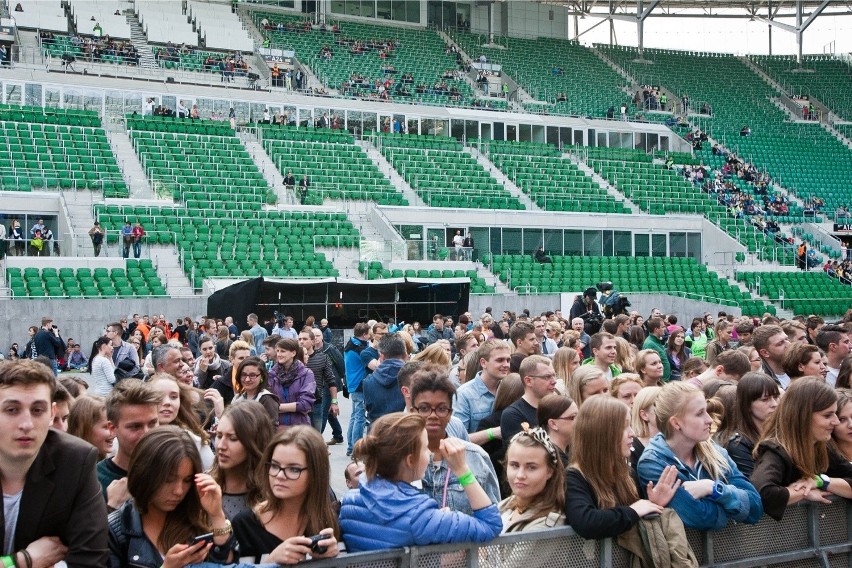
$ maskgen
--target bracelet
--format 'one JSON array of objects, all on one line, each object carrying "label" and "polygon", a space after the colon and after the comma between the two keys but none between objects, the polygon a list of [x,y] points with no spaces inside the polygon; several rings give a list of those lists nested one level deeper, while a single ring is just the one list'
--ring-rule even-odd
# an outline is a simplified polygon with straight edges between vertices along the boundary
[{"label": "bracelet", "polygon": [[331,404],[338,404],[338,400],[336,398],[332,398],[331,400]]},{"label": "bracelet", "polygon": [[495,436],[494,436],[492,428],[488,428],[486,432],[487,432],[488,440],[491,441],[495,440]]},{"label": "bracelet", "polygon": [[475,483],[478,483],[472,471],[469,468],[466,473],[458,477],[458,482],[463,488]]},{"label": "bracelet", "polygon": [[221,536],[229,534],[232,532],[232,525],[230,521],[226,519],[224,527],[220,528],[212,528],[212,532],[214,536]]},{"label": "bracelet", "polygon": [[2,562],[2,564],[3,568],[15,568],[15,561],[13,557],[11,556],[4,556],[0,557],[0,562]]},{"label": "bracelet", "polygon": [[26,549],[22,549],[20,552],[24,555],[25,562],[26,564],[26,568],[33,568],[32,558],[31,558],[30,554]]}]

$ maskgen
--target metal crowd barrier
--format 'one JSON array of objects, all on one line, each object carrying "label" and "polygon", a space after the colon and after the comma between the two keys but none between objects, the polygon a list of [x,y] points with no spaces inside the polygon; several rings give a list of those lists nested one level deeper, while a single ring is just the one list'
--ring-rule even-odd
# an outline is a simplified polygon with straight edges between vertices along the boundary
[{"label": "metal crowd barrier", "polygon": [[[743,568],[781,566],[794,568],[817,567],[852,567],[852,548],[851,535],[852,511],[847,501],[841,499],[829,505],[809,503],[791,506],[780,523],[766,516],[756,525],[732,523],[718,532],[687,531],[687,537],[702,568]],[[630,559],[627,552],[610,539],[597,541],[581,539],[569,526],[553,529],[508,534],[482,545],[467,543],[414,547],[367,553],[343,554],[334,559],[312,561],[311,568],[592,568],[628,568]]]}]

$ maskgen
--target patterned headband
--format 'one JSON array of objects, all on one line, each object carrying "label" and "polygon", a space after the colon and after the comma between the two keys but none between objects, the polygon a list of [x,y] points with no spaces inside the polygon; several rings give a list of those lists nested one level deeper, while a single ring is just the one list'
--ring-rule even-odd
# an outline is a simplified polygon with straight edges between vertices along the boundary
[{"label": "patterned headband", "polygon": [[552,464],[557,467],[561,464],[556,448],[553,444],[548,434],[544,429],[539,427],[531,428],[527,422],[521,423],[522,430],[513,436],[510,441],[510,445],[523,436],[528,437],[539,444],[545,449],[549,456]]}]

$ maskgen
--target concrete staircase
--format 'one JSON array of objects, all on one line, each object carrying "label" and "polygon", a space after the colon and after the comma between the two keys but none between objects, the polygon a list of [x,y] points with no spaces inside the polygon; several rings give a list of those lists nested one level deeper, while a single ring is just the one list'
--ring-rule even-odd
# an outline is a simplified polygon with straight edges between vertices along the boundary
[{"label": "concrete staircase", "polygon": [[402,176],[395,170],[378,149],[370,142],[366,140],[356,140],[356,144],[367,154],[379,170],[391,183],[399,192],[403,194],[409,205],[416,206],[426,206],[426,204]]},{"label": "concrete staircase", "polygon": [[598,174],[589,166],[575,155],[570,153],[563,153],[562,158],[570,161],[576,165],[579,169],[592,178],[594,182],[607,191],[607,193],[615,199],[622,201],[634,214],[641,214],[641,209],[622,193],[613,186],[605,179]]},{"label": "concrete staircase", "polygon": [[[71,231],[77,246],[70,245],[77,250],[62,251],[67,256],[75,256],[94,257],[94,249],[88,234],[94,223],[93,208],[94,203],[103,203],[103,194],[84,190],[82,191],[64,191],[60,193],[60,199],[63,203],[71,224]],[[114,250],[110,252],[108,243],[103,244],[101,256],[115,256],[119,254],[117,248],[113,245]]]},{"label": "concrete staircase", "polygon": [[150,257],[169,295],[176,297],[183,296],[191,296],[197,294],[190,281],[185,274],[179,262],[179,258],[174,245],[152,245],[150,248]]},{"label": "concrete staircase", "polygon": [[476,159],[479,164],[495,179],[501,183],[507,191],[521,202],[527,210],[539,211],[543,210],[534,202],[498,168],[476,148],[467,145],[463,150]]},{"label": "concrete staircase", "polygon": [[155,195],[152,186],[134,149],[127,132],[106,130],[110,145],[122,172],[124,180],[128,187],[130,199],[155,199]]},{"label": "concrete staircase", "polygon": [[142,28],[138,18],[132,10],[126,10],[125,13],[126,22],[130,25],[131,33],[131,42],[138,52],[140,59],[140,67],[144,69],[157,69],[158,65],[154,57],[152,48],[148,42],[145,33]]},{"label": "concrete staircase", "polygon": [[286,188],[283,182],[283,176],[267,153],[266,153],[261,144],[253,133],[244,131],[240,131],[238,135],[244,146],[247,151],[264,177],[275,192],[279,204],[283,204],[294,205],[300,203],[294,190],[290,190]]}]

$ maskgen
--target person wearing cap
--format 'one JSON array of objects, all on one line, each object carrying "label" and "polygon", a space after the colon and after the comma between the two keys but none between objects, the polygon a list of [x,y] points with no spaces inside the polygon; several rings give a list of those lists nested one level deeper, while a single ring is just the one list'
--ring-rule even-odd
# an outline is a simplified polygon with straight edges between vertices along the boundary
[{"label": "person wearing cap", "polygon": [[100,225],[99,221],[95,221],[93,226],[88,233],[91,239],[94,251],[94,256],[97,257],[99,256],[104,238],[104,232]]},{"label": "person wearing cap", "polygon": [[582,318],[584,322],[584,330],[587,335],[592,336],[600,330],[601,324],[604,318],[596,301],[597,295],[597,289],[593,287],[589,287],[584,292],[582,296],[577,296],[571,308],[569,317],[572,321],[576,318]]}]

